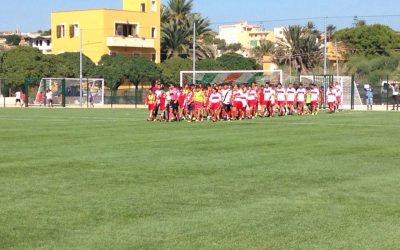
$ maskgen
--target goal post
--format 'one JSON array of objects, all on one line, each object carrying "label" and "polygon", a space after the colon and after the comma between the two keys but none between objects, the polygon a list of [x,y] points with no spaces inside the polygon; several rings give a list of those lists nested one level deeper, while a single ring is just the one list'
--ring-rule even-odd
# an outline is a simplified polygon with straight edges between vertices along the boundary
[{"label": "goal post", "polygon": [[263,84],[268,81],[272,83],[278,83],[283,81],[283,70],[236,70],[234,71],[180,71],[180,84],[181,88],[184,84],[189,84],[193,82],[193,77],[195,77],[196,84],[200,83],[207,84],[221,84],[225,83],[240,84],[250,84],[252,83]]},{"label": "goal post", "polygon": [[104,105],[104,96],[105,90],[104,79],[94,78],[82,78],[82,85],[79,78],[42,78],[39,84],[36,95],[32,97],[34,97],[33,104],[38,106],[38,96],[44,96],[47,90],[51,91],[55,100],[55,104],[61,105],[62,101],[65,105],[82,105],[89,102],[89,97],[92,96],[93,98],[93,103],[95,104]]}]

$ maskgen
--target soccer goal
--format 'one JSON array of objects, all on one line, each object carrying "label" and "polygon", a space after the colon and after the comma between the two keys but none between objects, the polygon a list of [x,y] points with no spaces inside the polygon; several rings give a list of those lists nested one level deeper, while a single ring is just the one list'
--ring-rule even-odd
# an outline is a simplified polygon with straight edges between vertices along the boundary
[{"label": "soccer goal", "polygon": [[[49,90],[52,92],[54,104],[61,105],[62,103],[63,94],[65,97],[65,105],[83,105],[89,102],[91,97],[94,104],[104,105],[104,79],[88,78],[82,79],[82,85],[80,78],[43,78],[40,82],[36,95],[33,102],[36,105],[40,105],[45,104],[45,93]],[[65,86],[63,86],[63,82],[65,82]]]},{"label": "soccer goal", "polygon": [[[320,87],[324,87],[324,95],[326,95],[326,90],[329,86],[330,83],[334,82],[338,83],[341,88],[342,92],[342,98],[341,102],[342,104],[342,108],[347,109],[351,109],[352,95],[352,86],[353,84],[354,95],[353,97],[354,105],[356,109],[365,107],[363,105],[362,99],[355,82],[354,83],[351,76],[320,76],[304,75],[300,75],[300,81],[305,84],[315,83]],[[325,99],[326,101],[326,96]]]},{"label": "soccer goal", "polygon": [[193,83],[200,84],[198,83],[207,84],[221,84],[225,83],[238,84],[247,84],[256,83],[260,85],[268,81],[272,83],[277,83],[283,81],[283,70],[239,70],[235,71],[180,71],[180,86]]}]

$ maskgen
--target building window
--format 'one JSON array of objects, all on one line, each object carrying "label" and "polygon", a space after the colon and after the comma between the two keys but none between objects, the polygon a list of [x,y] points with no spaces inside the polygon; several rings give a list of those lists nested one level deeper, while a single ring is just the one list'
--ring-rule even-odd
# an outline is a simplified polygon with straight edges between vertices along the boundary
[{"label": "building window", "polygon": [[137,37],[137,25],[135,24],[125,24],[117,23],[115,26],[115,35],[118,36],[129,37],[129,36],[133,37]]},{"label": "building window", "polygon": [[59,25],[56,27],[57,31],[57,38],[61,38],[65,37],[65,25]]},{"label": "building window", "polygon": [[39,46],[42,46],[43,44],[43,40],[39,40]]},{"label": "building window", "polygon": [[39,46],[39,40],[36,40],[35,42],[36,46]]},{"label": "building window", "polygon": [[157,37],[156,28],[153,27],[151,30],[151,38],[156,38]]},{"label": "building window", "polygon": [[146,11],[145,4],[146,3],[141,3],[140,8],[141,12],[145,12]]},{"label": "building window", "polygon": [[157,10],[157,8],[156,1],[151,1],[151,10],[152,12],[156,12]]},{"label": "building window", "polygon": [[69,30],[70,34],[70,38],[78,37],[79,35],[79,26],[78,24],[77,24],[70,25],[70,32]]},{"label": "building window", "polygon": [[156,54],[152,54],[152,59],[150,59],[154,62],[156,62]]},{"label": "building window", "polygon": [[50,40],[46,40],[47,46],[50,46],[51,42]]}]

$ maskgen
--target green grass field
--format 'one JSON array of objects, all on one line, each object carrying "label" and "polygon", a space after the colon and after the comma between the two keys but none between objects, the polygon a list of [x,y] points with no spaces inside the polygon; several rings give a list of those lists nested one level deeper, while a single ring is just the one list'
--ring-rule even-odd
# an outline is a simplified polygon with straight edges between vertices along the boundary
[{"label": "green grass field", "polygon": [[316,117],[290,117],[227,123],[147,123],[145,111],[123,110],[0,109],[0,249],[400,249],[400,113],[376,113],[346,112],[334,115],[322,114]]}]

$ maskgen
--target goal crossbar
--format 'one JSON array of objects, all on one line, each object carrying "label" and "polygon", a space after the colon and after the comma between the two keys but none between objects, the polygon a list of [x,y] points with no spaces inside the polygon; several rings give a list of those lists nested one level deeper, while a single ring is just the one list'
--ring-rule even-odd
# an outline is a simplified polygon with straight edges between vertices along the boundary
[{"label": "goal crossbar", "polygon": [[190,74],[194,76],[195,76],[198,74],[244,74],[248,73],[252,74],[263,73],[265,74],[270,73],[279,73],[279,81],[282,82],[283,82],[283,70],[217,70],[213,71],[180,71],[180,85],[182,88],[183,84],[183,78],[184,74]]}]

